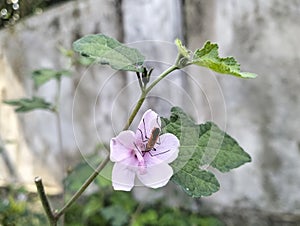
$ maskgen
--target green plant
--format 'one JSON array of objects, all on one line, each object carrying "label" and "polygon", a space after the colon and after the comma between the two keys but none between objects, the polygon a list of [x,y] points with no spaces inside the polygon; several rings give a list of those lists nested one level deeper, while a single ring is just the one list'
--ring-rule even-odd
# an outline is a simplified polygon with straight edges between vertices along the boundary
[{"label": "green plant", "polygon": [[[116,40],[103,34],[96,34],[86,36],[74,42],[73,47],[75,51],[81,54],[80,62],[97,63],[107,65],[116,70],[132,72],[136,75],[140,90],[140,96],[123,129],[118,136],[111,139],[110,144],[110,159],[108,155],[94,170],[88,169],[83,175],[91,175],[85,179],[75,177],[76,184],[74,193],[61,209],[53,211],[44,190],[41,178],[37,177],[35,181],[41,200],[49,221],[51,225],[57,225],[58,220],[71,208],[75,208],[75,203],[82,195],[85,190],[97,177],[100,172],[105,169],[110,160],[115,163],[112,169],[112,177],[113,187],[117,190],[131,190],[134,185],[135,176],[148,187],[156,188],[164,186],[170,179],[184,190],[189,196],[194,197],[208,196],[219,190],[220,185],[213,172],[206,167],[210,166],[222,172],[227,172],[246,163],[251,161],[251,157],[245,152],[233,138],[219,128],[216,124],[209,122],[202,124],[196,124],[192,118],[179,107],[172,107],[170,118],[161,118],[153,111],[149,109],[144,115],[135,133],[128,130],[148,95],[159,82],[174,71],[193,65],[204,67],[219,73],[228,74],[240,78],[256,78],[255,74],[241,71],[240,66],[233,57],[220,58],[218,52],[218,45],[207,41],[202,48],[192,51],[183,46],[180,40],[175,41],[178,51],[176,62],[151,81],[153,68],[147,68],[144,63],[145,57],[136,49],[127,47]],[[95,218],[86,217],[93,213],[97,213],[95,222],[109,222],[113,225],[122,225],[129,221],[132,212],[137,204],[126,194],[114,191],[110,196],[109,205],[100,202],[100,197],[84,202],[83,219],[91,220]],[[36,89],[53,78],[57,81],[57,95],[54,103],[49,103],[37,96],[30,99],[7,100],[5,103],[16,106],[16,112],[26,112],[37,109],[49,110],[56,115],[58,128],[58,142],[62,152],[62,145],[59,114],[61,78],[70,74],[67,70],[40,69],[33,73],[33,78]],[[139,214],[133,221],[142,223],[146,221],[150,222],[158,221],[162,225],[166,225],[174,219],[181,220],[185,215],[179,211],[173,216],[170,209],[163,209],[163,216],[158,213],[159,207],[156,207],[155,212],[148,210]],[[209,225],[213,220],[203,218],[199,219],[194,215],[187,215],[197,224]],[[73,52],[63,51],[67,56],[74,57]],[[118,195],[118,202],[112,201]],[[125,199],[124,206],[119,202]],[[93,225],[92,221],[85,224]],[[164,177],[164,171],[169,171]],[[159,180],[154,182],[154,177]],[[96,204],[98,198],[100,203]],[[71,220],[67,215],[66,219]]]}]

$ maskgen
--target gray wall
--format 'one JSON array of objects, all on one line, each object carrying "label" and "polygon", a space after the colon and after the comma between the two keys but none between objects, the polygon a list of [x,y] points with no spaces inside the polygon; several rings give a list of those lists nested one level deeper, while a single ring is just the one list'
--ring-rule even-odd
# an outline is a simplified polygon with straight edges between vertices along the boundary
[{"label": "gray wall", "polygon": [[[295,222],[300,211],[300,148],[299,128],[300,49],[298,42],[300,31],[300,1],[280,1],[276,0],[260,1],[217,0],[213,1],[195,0],[177,1],[145,1],[123,0],[121,4],[112,1],[95,1],[71,2],[22,21],[10,30],[0,31],[1,55],[0,85],[2,98],[13,98],[31,94],[32,84],[28,76],[31,70],[42,67],[53,67],[59,69],[68,63],[60,56],[56,46],[61,45],[68,48],[74,40],[88,33],[105,33],[140,49],[147,57],[147,64],[156,66],[153,74],[156,75],[173,62],[176,49],[172,43],[176,37],[184,38],[187,46],[192,49],[201,47],[207,39],[218,42],[222,56],[234,55],[241,64],[243,70],[258,73],[259,77],[254,80],[244,80],[224,75],[218,75],[207,70],[192,67],[182,72],[172,74],[159,86],[153,90],[143,109],[150,107],[165,115],[172,104],[182,106],[200,122],[207,120],[213,120],[239,141],[241,145],[253,158],[252,162],[227,174],[217,174],[221,184],[221,190],[211,197],[202,199],[201,206],[208,206],[223,213],[234,209],[234,214],[244,217],[250,225],[268,225],[274,213],[279,223]],[[44,172],[46,179],[55,176],[52,180],[58,182],[62,177],[60,171],[74,158],[92,151],[96,143],[108,142],[109,138],[122,129],[124,123],[137,98],[138,85],[135,80],[135,75],[115,73],[107,67],[93,66],[86,71],[76,68],[72,79],[63,80],[62,109],[64,154],[57,149],[55,120],[49,113],[33,112],[16,118],[8,107],[1,105],[1,127],[0,136],[2,140],[14,139],[20,145],[5,145],[9,148],[16,149],[21,154],[24,148],[32,160],[49,166]],[[50,83],[39,89],[39,94],[50,100],[54,98],[55,83]],[[28,173],[22,176],[23,180],[30,181],[37,172],[32,168]],[[11,161],[19,166],[22,159],[15,155],[11,155]],[[6,176],[0,175],[0,180],[8,177],[9,171],[2,169]],[[28,164],[20,165],[28,169]],[[244,211],[237,212],[237,207]]]}]

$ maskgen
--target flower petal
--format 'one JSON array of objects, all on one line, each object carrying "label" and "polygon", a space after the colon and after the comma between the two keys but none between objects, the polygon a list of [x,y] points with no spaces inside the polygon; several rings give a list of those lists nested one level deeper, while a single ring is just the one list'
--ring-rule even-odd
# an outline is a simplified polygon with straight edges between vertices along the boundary
[{"label": "flower petal", "polygon": [[157,188],[165,186],[173,175],[173,169],[166,163],[162,163],[154,165],[146,168],[147,172],[144,174],[137,174],[137,176],[142,183],[147,186],[153,188]]},{"label": "flower petal", "polygon": [[114,190],[118,190],[129,191],[133,188],[134,184],[135,172],[131,170],[127,167],[127,164],[123,164],[122,162],[118,162],[114,164],[112,172],[112,183]]},{"label": "flower petal", "polygon": [[150,109],[144,113],[144,114],[141,121],[140,122],[138,128],[136,132],[136,139],[139,140],[145,141],[145,139],[150,137],[152,132],[153,128],[161,128],[161,122],[160,118],[157,113]]},{"label": "flower petal", "polygon": [[170,163],[175,160],[178,156],[179,148],[180,144],[178,138],[174,135],[170,133],[167,133],[160,136],[158,141],[161,143],[155,146],[155,151],[153,150],[151,151],[151,155],[167,163]]},{"label": "flower petal", "polygon": [[128,130],[124,131],[120,132],[120,133],[116,138],[118,142],[119,142],[125,147],[129,149],[134,149],[135,145],[134,147],[135,136],[134,132],[130,130]]},{"label": "flower petal", "polygon": [[111,139],[110,144],[110,157],[111,161],[116,162],[121,161],[131,156],[132,155],[132,151],[134,148],[134,146],[135,136],[133,132],[129,130],[125,131],[123,131],[116,137]]}]

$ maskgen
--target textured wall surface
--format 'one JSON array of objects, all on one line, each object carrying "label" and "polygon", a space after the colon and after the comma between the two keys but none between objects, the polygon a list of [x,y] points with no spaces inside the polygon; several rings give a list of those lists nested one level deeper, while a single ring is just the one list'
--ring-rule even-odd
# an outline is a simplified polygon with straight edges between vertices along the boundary
[{"label": "textured wall surface", "polygon": [[[249,82],[223,76],[219,78],[224,96],[227,115],[227,129],[252,156],[253,162],[223,177],[221,183],[224,187],[212,198],[219,206],[236,206],[280,213],[285,212],[300,213],[300,163],[299,133],[300,97],[299,91],[300,85],[300,48],[298,42],[300,31],[300,6],[299,1],[249,1],[245,2],[234,0],[229,1],[216,1],[215,14],[215,23],[214,40],[220,44],[222,52],[227,55],[231,54],[237,57],[244,70],[251,70],[261,75],[256,79]],[[295,218],[300,222],[299,215]]]},{"label": "textured wall surface", "polygon": [[[20,131],[31,151],[31,155],[35,157],[37,161],[46,166],[59,184],[63,177],[65,168],[69,167],[68,163],[73,159],[79,157],[82,153],[86,154],[92,152],[97,144],[106,140],[113,135],[113,129],[110,123],[111,111],[111,95],[113,98],[126,82],[121,76],[113,76],[112,71],[106,67],[92,67],[88,69],[72,68],[72,79],[68,78],[62,80],[61,97],[61,115],[63,139],[63,154],[59,148],[57,136],[57,127],[54,115],[44,111],[37,111],[18,115],[20,124],[15,125],[9,121],[4,113],[0,115],[5,127],[13,126],[12,130]],[[69,67],[69,61],[57,50],[60,46],[69,49],[73,41],[86,34],[93,33],[104,33],[118,39],[122,38],[122,29],[120,25],[120,15],[116,1],[81,1],[68,3],[52,9],[39,16],[29,18],[21,22],[16,26],[0,32],[0,46],[3,57],[1,58],[3,67],[0,76],[4,84],[11,84],[1,91],[16,89],[16,92],[7,92],[6,97],[2,96],[2,100],[35,95],[43,96],[47,101],[54,101],[56,90],[56,82],[52,81],[41,87],[36,94],[32,91],[33,85],[30,77],[33,70],[43,68],[50,68],[58,70]],[[27,164],[25,173],[20,175],[23,181],[30,184],[38,173],[46,181],[51,181],[48,176],[38,170],[34,170],[34,164]],[[12,139],[18,139],[18,134],[13,138],[1,128],[1,140]],[[12,160],[14,165],[19,165],[24,160],[20,157]],[[116,111],[126,110],[126,106],[116,103]],[[20,153],[25,152],[26,146],[18,143]],[[11,81],[6,71],[12,71],[12,76],[17,83]],[[123,123],[127,115],[117,117]],[[1,109],[13,108],[1,104]],[[105,83],[109,78],[111,83]],[[17,87],[22,84],[21,90]],[[94,117],[99,114],[103,117]],[[105,127],[105,132],[101,130]]]},{"label": "textured wall surface", "polygon": [[[8,58],[4,66],[6,70],[0,70],[1,88],[10,81],[6,71],[11,69],[19,93],[7,93],[6,98],[14,98],[24,94],[31,95],[32,84],[28,76],[31,70],[42,67],[51,67],[59,69],[68,63],[60,56],[56,46],[61,45],[69,48],[73,40],[89,33],[105,33],[141,50],[147,57],[147,64],[156,67],[152,75],[156,76],[174,61],[176,49],[172,43],[176,37],[184,38],[187,45],[191,49],[200,48],[207,39],[218,42],[222,56],[234,55],[241,64],[243,70],[258,73],[259,77],[254,80],[244,80],[224,75],[218,75],[207,70],[193,67],[169,76],[164,83],[155,88],[145,103],[144,109],[150,107],[166,115],[171,105],[178,105],[183,107],[200,122],[207,120],[212,120],[238,140],[241,145],[252,157],[252,162],[227,174],[217,174],[221,184],[221,190],[211,197],[202,199],[203,206],[209,206],[220,212],[230,212],[231,208],[241,208],[239,220],[247,219],[250,225],[270,225],[272,214],[286,213],[290,214],[277,225],[283,225],[297,221],[300,210],[300,137],[299,117],[300,113],[300,49],[298,42],[300,31],[300,1],[283,1],[275,0],[261,1],[217,0],[211,1],[197,0],[175,1],[145,1],[123,0],[121,5],[113,1],[71,2],[23,21],[10,30],[0,30],[1,60]],[[64,164],[82,153],[91,153],[96,143],[107,142],[114,133],[120,131],[129,113],[138,97],[138,85],[135,80],[135,75],[127,74],[116,74],[107,67],[103,68],[96,65],[85,71],[77,67],[72,79],[64,79],[61,100],[64,104],[62,108],[64,159],[57,148],[55,119],[49,113],[33,112],[13,119],[12,112],[7,115],[1,111],[1,128],[7,128],[8,123],[23,136],[15,133],[15,139],[21,136],[27,151],[47,165],[56,178]],[[50,83],[39,89],[39,93],[51,101],[54,97],[55,83]],[[3,141],[7,140],[8,133],[1,129],[0,136]],[[28,174],[28,178],[35,174],[32,168]],[[230,223],[236,226],[238,221]],[[15,121],[7,121],[7,117]]]}]

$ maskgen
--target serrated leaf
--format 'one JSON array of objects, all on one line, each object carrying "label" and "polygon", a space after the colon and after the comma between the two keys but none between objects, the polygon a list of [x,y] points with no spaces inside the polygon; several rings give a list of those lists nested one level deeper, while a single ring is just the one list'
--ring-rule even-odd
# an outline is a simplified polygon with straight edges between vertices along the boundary
[{"label": "serrated leaf", "polygon": [[[245,152],[239,145],[235,139],[234,139],[226,133],[224,131],[220,130],[218,126],[211,122],[208,122],[199,126],[203,128],[201,128],[201,134],[198,144],[200,151],[198,152],[203,152],[201,161],[199,165],[203,165],[207,164],[217,169],[222,172],[227,172],[244,164],[244,163],[251,162],[251,158],[248,153]],[[202,149],[205,148],[205,150]]]},{"label": "serrated leaf", "polygon": [[236,140],[220,129],[213,122],[207,122],[203,124],[195,124],[191,118],[181,109],[178,107],[173,107],[171,110],[171,115],[169,123],[165,126],[164,131],[172,133],[180,139],[180,152],[179,156],[174,163],[178,164],[178,161],[194,161],[201,167],[206,165],[210,165],[216,168],[222,172],[226,172],[243,164],[251,161],[251,157],[239,146]]},{"label": "serrated leaf", "polygon": [[34,83],[35,87],[38,87],[44,84],[50,80],[53,79],[60,79],[61,76],[68,76],[71,74],[70,71],[66,70],[62,70],[58,71],[51,69],[40,69],[32,72],[32,76]]},{"label": "serrated leaf", "polygon": [[14,100],[9,100],[3,101],[4,103],[12,106],[16,106],[16,107],[15,111],[19,113],[23,112],[27,112],[38,109],[52,110],[52,108],[51,104],[47,102],[42,98],[37,97],[33,97],[32,99],[27,98],[23,98]]},{"label": "serrated leaf", "polygon": [[143,63],[145,58],[138,50],[134,48],[130,48],[122,44],[116,40],[110,37],[106,36],[102,34],[95,34],[91,35],[87,35],[73,43],[73,49],[77,52],[86,57],[93,59],[101,64],[106,64],[110,65],[113,69],[120,70],[129,71],[142,72],[141,66]]},{"label": "serrated leaf", "polygon": [[243,78],[255,78],[257,75],[253,73],[245,72],[241,72],[240,69],[240,64],[232,57],[220,58],[219,56],[218,49],[218,45],[209,41],[207,41],[202,49],[199,49],[195,51],[192,63],[193,64],[200,66],[206,67],[219,73],[228,74]]},{"label": "serrated leaf", "polygon": [[[201,172],[210,165],[222,172],[226,172],[243,164],[251,161],[251,157],[242,149],[234,139],[217,127],[214,123],[210,122],[198,125],[181,109],[177,107],[171,108],[171,114],[170,119],[163,119],[163,124],[166,124],[162,131],[174,134],[180,141],[180,149],[178,158],[173,162],[171,164],[175,172],[172,179],[175,183],[180,184],[185,191],[190,195],[197,197],[210,194],[217,191],[218,185],[217,180],[210,178],[212,180],[203,180],[203,178],[196,179],[196,177],[206,174],[209,179],[207,171]],[[201,185],[201,189],[196,190],[192,189],[188,192],[185,188],[193,188]],[[193,187],[192,183],[196,183]]]}]

